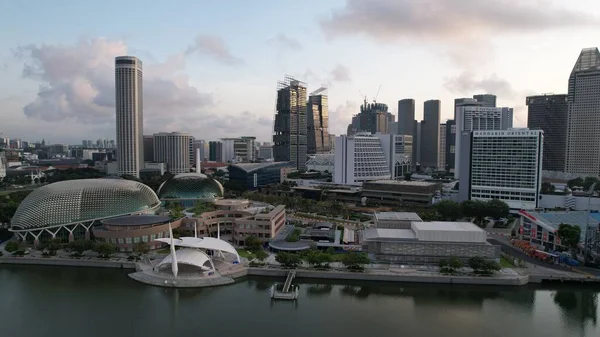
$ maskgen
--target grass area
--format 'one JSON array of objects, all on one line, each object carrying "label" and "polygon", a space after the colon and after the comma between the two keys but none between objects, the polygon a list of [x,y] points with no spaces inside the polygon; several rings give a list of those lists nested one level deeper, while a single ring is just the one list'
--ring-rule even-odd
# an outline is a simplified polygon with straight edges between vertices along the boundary
[{"label": "grass area", "polygon": [[511,262],[503,257],[501,257],[500,262],[500,266],[503,268],[510,268],[515,267],[512,262]]},{"label": "grass area", "polygon": [[255,255],[249,251],[245,249],[236,249],[240,257],[243,257],[248,259],[249,260],[255,258]]}]

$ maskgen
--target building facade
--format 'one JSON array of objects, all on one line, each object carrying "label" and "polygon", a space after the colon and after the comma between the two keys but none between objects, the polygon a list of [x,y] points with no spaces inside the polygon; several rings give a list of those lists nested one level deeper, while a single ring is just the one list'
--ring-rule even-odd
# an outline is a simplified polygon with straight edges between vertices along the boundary
[{"label": "building facade", "polygon": [[285,205],[280,205],[273,208],[273,209],[250,216],[236,219],[233,228],[233,240],[236,245],[243,246],[245,245],[245,240],[251,236],[257,237],[261,242],[267,242],[274,238],[278,232],[282,229],[286,221]]},{"label": "building facade", "polygon": [[304,171],[307,157],[307,120],[306,111],[307,93],[306,84],[287,75],[284,80],[278,83],[275,122],[274,120],[273,148],[274,160],[278,162],[292,162],[298,170]]},{"label": "building facade", "polygon": [[369,104],[365,99],[364,104],[360,106],[360,111],[357,115],[353,116],[352,125],[353,133],[364,132],[368,132],[373,134],[378,133],[389,133],[388,126],[389,122],[394,122],[394,116],[388,112],[388,107],[386,104],[374,102]]},{"label": "building facade", "polygon": [[402,178],[405,173],[411,172],[412,146],[412,136],[408,135],[388,134],[376,134],[375,136],[380,139],[383,151],[387,160],[391,174],[391,179],[395,179]]},{"label": "building facade", "polygon": [[438,157],[438,162],[437,166],[438,170],[446,170],[446,124],[440,124],[439,127],[439,136]]},{"label": "building facade", "polygon": [[321,154],[330,152],[330,148],[328,126],[329,119],[328,108],[328,97],[326,88],[321,88],[310,94],[307,105],[307,154]]},{"label": "building facade", "polygon": [[[506,130],[513,127],[513,109],[504,107],[500,108],[491,108],[472,105],[459,105],[456,109],[456,135],[460,135],[466,131]],[[462,141],[455,141],[455,167],[454,174],[457,179],[460,175],[460,167],[461,163],[458,158],[461,158],[461,151]]]},{"label": "building facade", "polygon": [[272,160],[273,158],[273,148],[271,144],[265,145],[264,144],[259,147],[259,159],[267,160]]},{"label": "building facade", "polygon": [[143,138],[144,162],[153,162],[154,160],[154,139],[152,135],[144,135]]},{"label": "building facade", "polygon": [[461,157],[461,166],[465,166],[461,172],[459,190],[459,200],[486,200],[498,199],[507,203],[511,209],[534,209],[538,206],[542,175],[543,135],[543,131],[539,130],[519,129],[511,129],[507,130],[462,132],[461,142],[465,150]]},{"label": "building facade", "polygon": [[209,161],[216,162],[223,162],[222,153],[222,149],[223,147],[221,142],[219,141],[209,141]]},{"label": "building facade", "polygon": [[421,124],[421,133],[420,156],[419,164],[421,168],[430,168],[437,169],[438,165],[439,135],[441,102],[438,100],[429,100],[424,103],[424,118]]},{"label": "building facade", "polygon": [[116,102],[116,129],[117,141],[118,175],[131,175],[135,177],[139,177],[139,172],[143,167],[144,162],[143,141],[143,75],[142,62],[134,56],[121,56],[115,58],[115,80]]},{"label": "building facade", "polygon": [[338,184],[359,184],[366,181],[384,179],[390,179],[391,175],[390,168],[380,140],[378,137],[372,135],[368,132],[362,132],[352,136],[342,135],[336,138],[335,155],[335,166],[334,182]]},{"label": "building facade", "polygon": [[490,94],[479,94],[477,95],[473,95],[473,100],[474,98],[477,102],[481,103],[481,106],[486,107],[496,107],[496,102],[497,98],[496,95]]},{"label": "building facade", "polygon": [[567,95],[562,94],[560,95],[546,95],[530,96],[526,98],[526,103],[528,107],[528,118],[527,127],[532,130],[543,130],[544,136],[543,170],[564,172],[565,168],[567,135],[568,111],[568,106]]},{"label": "building facade", "polygon": [[229,181],[249,190],[255,190],[263,186],[281,183],[285,178],[295,167],[293,163],[289,162],[269,162],[265,163],[247,163],[233,164],[228,167],[229,175]]},{"label": "building facade", "polygon": [[158,162],[163,162],[167,164],[167,170],[172,174],[186,173],[190,172],[190,152],[191,136],[185,133],[175,132],[170,133],[157,133],[153,135],[154,141],[154,159]]},{"label": "building facade", "polygon": [[403,99],[398,101],[398,124],[397,133],[403,135],[413,135],[413,131],[415,118],[415,99]]},{"label": "building facade", "polygon": [[567,149],[566,154],[566,171],[572,173],[582,173],[594,176],[600,175],[600,118],[597,118],[600,114],[600,53],[597,48],[587,48],[582,50],[569,78],[568,93]]}]

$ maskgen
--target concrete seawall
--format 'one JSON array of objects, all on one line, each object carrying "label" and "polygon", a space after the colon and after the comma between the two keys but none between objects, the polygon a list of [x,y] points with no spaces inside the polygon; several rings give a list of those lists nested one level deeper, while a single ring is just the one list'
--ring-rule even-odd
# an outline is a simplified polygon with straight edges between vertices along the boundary
[{"label": "concrete seawall", "polygon": [[[338,280],[353,280],[391,282],[420,283],[445,284],[493,285],[512,286],[521,286],[530,282],[528,276],[519,276],[510,278],[504,277],[480,277],[462,276],[430,275],[397,275],[389,273],[384,274],[380,273],[366,272],[362,273],[356,272],[302,270],[298,269],[296,275],[299,278],[327,279]],[[288,270],[281,269],[248,268],[248,275],[258,276],[279,277],[285,277]]]},{"label": "concrete seawall", "polygon": [[135,262],[129,261],[100,260],[80,259],[69,259],[47,258],[14,257],[0,257],[0,264],[32,265],[64,266],[77,267],[91,267],[112,268],[135,269]]}]

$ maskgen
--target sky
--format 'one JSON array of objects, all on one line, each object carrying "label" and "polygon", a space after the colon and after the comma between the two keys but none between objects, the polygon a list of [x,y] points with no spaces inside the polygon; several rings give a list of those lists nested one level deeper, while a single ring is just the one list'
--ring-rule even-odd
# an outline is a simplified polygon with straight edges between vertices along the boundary
[{"label": "sky", "polygon": [[34,0],[0,0],[0,136],[33,141],[45,139],[47,143],[80,144],[83,139],[115,139],[114,56],[132,55],[142,59],[144,70],[144,134],[179,131],[188,133],[198,139],[213,140],[226,137],[256,136],[259,141],[270,141],[272,132],[277,82],[289,74],[307,83],[309,92],[327,85],[329,95],[330,133],[343,134],[364,98],[388,104],[392,113],[397,114],[397,101],[406,98],[416,99],[416,119],[422,119],[423,101],[440,98],[442,105],[442,122],[453,117],[453,99],[488,92],[498,96],[498,105],[515,108],[514,126],[525,127],[527,123],[525,96],[544,93],[566,93],[568,77],[581,49],[600,46],[600,2],[596,0],[488,0],[484,1],[462,0],[219,0],[124,1]]}]

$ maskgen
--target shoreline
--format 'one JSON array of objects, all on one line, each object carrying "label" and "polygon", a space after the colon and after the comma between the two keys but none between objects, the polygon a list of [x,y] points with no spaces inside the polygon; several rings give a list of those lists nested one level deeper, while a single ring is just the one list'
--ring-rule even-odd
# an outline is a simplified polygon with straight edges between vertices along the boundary
[{"label": "shoreline", "polygon": [[90,267],[107,268],[130,269],[135,270],[136,266],[135,261],[106,260],[92,259],[52,258],[26,257],[2,256],[4,257],[0,257],[0,264],[25,265],[37,265],[56,266],[79,267]]}]

